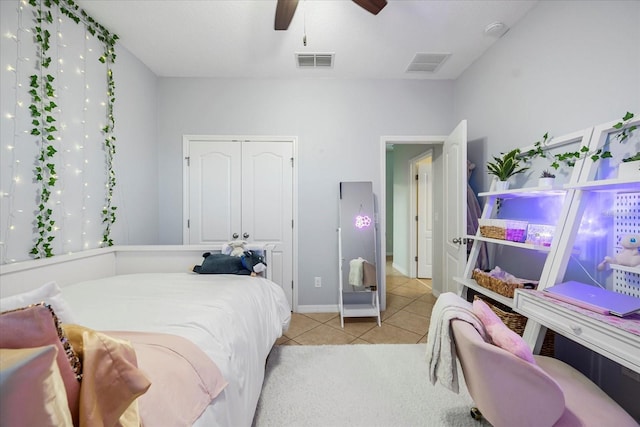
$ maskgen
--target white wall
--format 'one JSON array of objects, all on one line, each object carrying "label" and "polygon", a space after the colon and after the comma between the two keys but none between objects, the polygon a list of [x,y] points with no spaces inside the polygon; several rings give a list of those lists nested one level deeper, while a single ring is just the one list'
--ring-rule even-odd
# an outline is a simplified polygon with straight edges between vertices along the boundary
[{"label": "white wall", "polygon": [[[489,148],[482,158],[471,158],[478,165],[484,165],[489,156],[512,148],[530,145],[539,139],[545,132],[558,136],[622,117],[627,110],[640,114],[640,1],[540,1],[529,13],[455,81],[455,118],[469,120],[469,140],[477,140]],[[489,177],[484,172],[483,189],[488,189]]]},{"label": "white wall", "polygon": [[[372,181],[376,195],[384,182],[380,176],[379,144],[381,135],[417,135],[446,134],[452,130],[452,83],[448,81],[321,80],[229,80],[160,78],[159,83],[158,123],[159,129],[160,244],[182,243],[182,134],[254,135],[286,135],[298,137],[298,174],[299,227],[298,270],[299,305],[336,305],[338,300],[337,238],[338,212],[338,182],[343,181]],[[312,281],[315,276],[323,277],[321,288],[315,288]]]}]

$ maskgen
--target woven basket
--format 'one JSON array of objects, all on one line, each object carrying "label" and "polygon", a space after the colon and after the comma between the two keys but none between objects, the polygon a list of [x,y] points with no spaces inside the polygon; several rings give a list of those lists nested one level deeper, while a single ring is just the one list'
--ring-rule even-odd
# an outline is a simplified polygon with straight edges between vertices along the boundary
[{"label": "woven basket", "polygon": [[481,270],[475,268],[472,274],[472,278],[481,286],[509,298],[513,298],[515,290],[521,288],[535,288],[535,285],[528,286],[524,283],[516,283],[506,282],[481,271]]},{"label": "woven basket", "polygon": [[506,236],[506,230],[507,229],[495,226],[482,225],[478,228],[480,229],[480,234],[484,237],[505,240]]},{"label": "woven basket", "polygon": [[[487,297],[475,294],[474,299],[480,299],[486,303],[491,309],[503,322],[507,327],[515,332],[522,337],[528,319],[524,316],[518,313],[513,312],[510,308],[498,302],[494,301]],[[540,355],[553,357],[554,351],[555,333],[548,328],[540,351]]]}]

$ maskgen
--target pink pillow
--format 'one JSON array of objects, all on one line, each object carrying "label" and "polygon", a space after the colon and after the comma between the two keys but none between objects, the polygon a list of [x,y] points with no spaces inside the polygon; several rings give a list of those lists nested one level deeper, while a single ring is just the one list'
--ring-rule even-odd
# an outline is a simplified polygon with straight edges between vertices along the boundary
[{"label": "pink pillow", "polygon": [[17,349],[53,345],[58,349],[57,358],[57,363],[66,391],[69,408],[75,425],[78,425],[80,379],[81,366],[78,358],[63,332],[53,310],[49,306],[38,304],[22,309],[5,312],[0,315],[0,348]]},{"label": "pink pillow", "polygon": [[493,343],[497,346],[530,363],[535,363],[531,349],[522,337],[507,327],[502,321],[484,301],[477,299],[473,301],[473,311],[483,324]]}]

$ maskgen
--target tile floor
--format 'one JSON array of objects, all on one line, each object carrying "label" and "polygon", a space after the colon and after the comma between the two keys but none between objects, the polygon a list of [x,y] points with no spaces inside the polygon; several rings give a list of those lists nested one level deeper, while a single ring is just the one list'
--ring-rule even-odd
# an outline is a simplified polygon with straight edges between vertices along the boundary
[{"label": "tile floor", "polygon": [[425,343],[432,309],[436,299],[431,292],[431,279],[409,279],[392,268],[391,261],[387,259],[386,295],[387,301],[386,310],[381,313],[382,325],[378,328],[376,318],[345,318],[345,326],[341,329],[339,313],[293,313],[290,328],[276,343],[276,345],[325,345],[348,344],[406,344]]}]

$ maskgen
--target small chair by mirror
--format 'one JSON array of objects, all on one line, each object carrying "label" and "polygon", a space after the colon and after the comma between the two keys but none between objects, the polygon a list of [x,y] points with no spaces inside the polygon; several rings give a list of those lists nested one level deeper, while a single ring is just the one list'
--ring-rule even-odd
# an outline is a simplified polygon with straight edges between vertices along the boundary
[{"label": "small chair by mirror", "polygon": [[344,327],[344,317],[377,317],[378,326],[381,326],[377,276],[376,251],[376,229],[372,182],[340,182],[339,213],[340,218],[338,231],[339,253],[339,301],[341,320],[341,326]]}]

